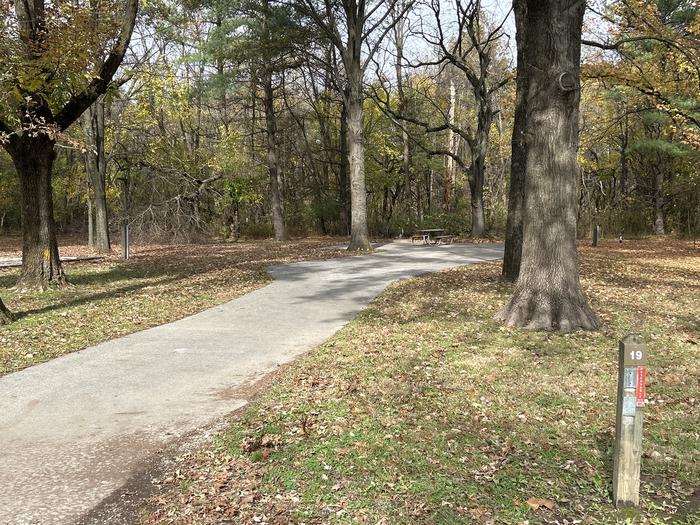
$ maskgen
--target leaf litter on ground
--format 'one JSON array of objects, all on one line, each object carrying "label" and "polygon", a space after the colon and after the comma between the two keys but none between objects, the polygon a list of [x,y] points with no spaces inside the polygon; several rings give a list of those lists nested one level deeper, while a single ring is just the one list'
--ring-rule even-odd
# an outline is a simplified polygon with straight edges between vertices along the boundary
[{"label": "leaf litter on ground", "polygon": [[[679,240],[609,243],[595,249],[581,245],[582,283],[604,324],[598,332],[548,333],[507,329],[491,320],[510,290],[498,280],[499,264],[487,263],[437,273],[394,284],[341,332],[282,372],[270,389],[258,397],[211,446],[179,459],[179,478],[158,479],[159,494],[148,502],[146,522],[156,524],[262,523],[275,524],[527,524],[700,523],[699,493],[700,434],[698,348],[691,341],[700,338],[700,251]],[[650,357],[640,510],[615,510],[610,501],[618,339],[630,332],[639,332],[649,345]]]},{"label": "leaf litter on ground", "polygon": [[[19,275],[19,268],[0,269],[0,294],[5,304],[19,317],[14,323],[0,327],[0,376],[117,337],[176,320],[238,297],[267,284],[270,278],[265,269],[269,265],[350,255],[342,248],[343,238],[321,237],[277,243],[268,240],[243,242],[178,245],[134,245],[129,261],[120,260],[118,248],[112,254],[98,261],[66,263],[64,268],[70,285],[62,289],[52,289],[46,292],[22,292],[11,289]],[[62,256],[86,256],[95,254],[88,248],[75,242],[60,246]],[[4,239],[0,244],[0,258],[17,255],[19,239]]]}]

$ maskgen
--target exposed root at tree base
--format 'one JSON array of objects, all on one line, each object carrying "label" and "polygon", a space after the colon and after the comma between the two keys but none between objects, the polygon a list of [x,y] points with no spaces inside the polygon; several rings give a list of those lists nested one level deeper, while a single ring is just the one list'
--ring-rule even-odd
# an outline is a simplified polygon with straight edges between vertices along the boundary
[{"label": "exposed root at tree base", "polygon": [[582,293],[565,295],[556,294],[551,292],[525,290],[516,288],[516,290],[504,307],[496,314],[495,319],[504,323],[509,327],[521,327],[534,330],[557,331],[570,331],[578,329],[594,330],[599,327],[599,320],[588,304]]},{"label": "exposed root at tree base", "polygon": [[21,276],[20,278],[13,288],[14,290],[22,292],[47,291],[52,288],[64,288],[70,286],[63,273],[59,276],[48,280],[38,279],[33,276]]},{"label": "exposed root at tree base", "polygon": [[371,244],[368,245],[360,244],[357,245],[353,243],[352,243],[348,246],[347,250],[353,252],[365,252],[369,253],[373,251]]}]

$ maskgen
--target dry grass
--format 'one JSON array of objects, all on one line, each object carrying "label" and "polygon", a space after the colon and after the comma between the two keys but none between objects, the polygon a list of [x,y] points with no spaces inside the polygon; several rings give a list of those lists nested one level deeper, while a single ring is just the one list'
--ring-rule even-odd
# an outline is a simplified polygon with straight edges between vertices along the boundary
[{"label": "dry grass", "polygon": [[[283,243],[268,241],[195,245],[151,245],[133,247],[131,260],[122,261],[116,254],[97,262],[67,263],[65,269],[71,286],[46,292],[18,292],[11,289],[20,273],[18,268],[0,270],[0,296],[8,307],[18,316],[18,320],[10,325],[0,327],[0,375],[19,370],[28,366],[120,336],[181,318],[240,296],[270,282],[264,267],[273,264],[304,260],[345,256],[346,252],[336,248],[343,240],[331,238],[310,238]],[[93,255],[87,247],[69,242],[61,247],[62,256],[82,256]],[[5,239],[0,245],[0,257],[17,255],[17,239]]]},{"label": "dry grass", "polygon": [[[158,482],[162,492],[152,500],[145,522],[163,524],[407,524],[497,524],[700,523],[700,416],[698,387],[700,383],[700,252],[687,243],[641,241],[582,248],[583,284],[604,324],[600,331],[563,334],[509,330],[491,321],[510,289],[498,283],[499,265],[492,263],[446,271],[393,285],[346,329],[293,365],[270,391],[257,399],[211,448],[179,459],[176,471]],[[640,511],[617,511],[610,503],[617,341],[628,332],[639,332],[648,343],[650,358]]]}]

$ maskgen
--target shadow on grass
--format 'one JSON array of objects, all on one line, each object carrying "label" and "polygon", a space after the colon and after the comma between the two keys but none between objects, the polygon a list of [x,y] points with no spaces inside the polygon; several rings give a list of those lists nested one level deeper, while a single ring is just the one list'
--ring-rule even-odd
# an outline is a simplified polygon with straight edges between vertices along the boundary
[{"label": "shadow on grass", "polygon": [[[56,310],[78,306],[97,301],[114,298],[125,295],[130,292],[138,290],[145,285],[142,283],[125,286],[94,294],[82,296],[69,300],[62,300],[54,304],[47,305],[40,308],[13,312],[16,320],[30,316],[50,312]],[[149,284],[166,285],[182,280],[185,277],[174,277]]]}]

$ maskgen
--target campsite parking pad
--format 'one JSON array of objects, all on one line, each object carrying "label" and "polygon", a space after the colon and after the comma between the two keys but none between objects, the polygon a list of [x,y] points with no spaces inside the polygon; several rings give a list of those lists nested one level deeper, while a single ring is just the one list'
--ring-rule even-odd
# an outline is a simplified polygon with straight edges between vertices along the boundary
[{"label": "campsite parking pad", "polygon": [[459,244],[418,248],[405,241],[385,245],[371,255],[270,267],[273,283],[242,297],[178,321],[116,339],[0,378],[0,524],[67,524],[80,518],[121,486],[139,464],[182,436],[204,427],[247,403],[232,393],[324,341],[353,318],[391,282],[429,272],[502,257],[502,246],[491,244]]}]

